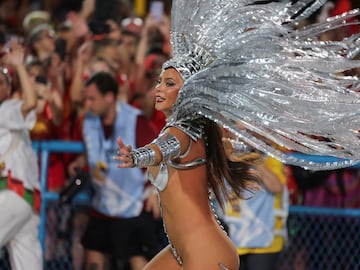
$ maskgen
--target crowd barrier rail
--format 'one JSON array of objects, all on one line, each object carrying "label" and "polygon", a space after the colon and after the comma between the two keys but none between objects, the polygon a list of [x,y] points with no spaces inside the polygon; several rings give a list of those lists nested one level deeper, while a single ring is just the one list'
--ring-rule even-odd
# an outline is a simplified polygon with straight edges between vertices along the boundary
[{"label": "crowd barrier rail", "polygon": [[[327,208],[296,206],[290,206],[289,211],[288,227],[289,235],[289,244],[279,259],[277,269],[307,269],[311,270],[336,269],[360,269],[359,255],[360,253],[360,209],[349,209]],[[40,164],[40,178],[42,201],[40,216],[39,238],[43,249],[45,249],[46,226],[47,218],[47,211],[50,202],[57,202],[60,195],[56,192],[51,192],[47,190],[47,182],[49,158],[51,153],[80,153],[84,152],[84,146],[81,142],[67,141],[34,141],[33,146],[34,150],[38,153]],[[335,161],[334,157],[312,156],[304,155],[296,153],[297,157],[310,160],[314,160],[322,162]],[[351,247],[357,253],[347,252],[337,249],[342,239],[347,243],[347,247]],[[336,234],[342,225],[346,227],[346,230],[341,230],[341,235],[339,239],[325,235],[324,230]],[[10,269],[9,265],[0,258],[0,270],[5,270]],[[84,193],[77,197],[78,201],[87,200],[88,199]],[[315,237],[320,235],[324,237],[321,241],[313,242]],[[336,258],[333,263],[328,259],[323,257],[330,256],[334,257],[334,253]],[[328,240],[335,245],[334,247],[329,248]],[[321,256],[316,257],[313,252],[317,253],[322,252]],[[59,266],[58,270],[72,269]],[[354,242],[352,241],[357,241],[357,245],[349,244]],[[360,168],[360,163],[354,166]],[[343,265],[341,260],[345,260]],[[344,267],[345,263],[349,267]],[[318,248],[316,242],[320,245]]]},{"label": "crowd barrier rail", "polygon": [[79,142],[67,141],[43,141],[41,142],[37,142],[37,150],[40,155],[40,180],[42,201],[40,215],[40,223],[39,236],[42,247],[45,248],[44,244],[46,231],[46,213],[47,205],[49,201],[59,201],[59,194],[56,192],[49,192],[47,188],[48,169],[49,159],[50,153],[80,153],[84,152],[84,147],[83,143]]}]

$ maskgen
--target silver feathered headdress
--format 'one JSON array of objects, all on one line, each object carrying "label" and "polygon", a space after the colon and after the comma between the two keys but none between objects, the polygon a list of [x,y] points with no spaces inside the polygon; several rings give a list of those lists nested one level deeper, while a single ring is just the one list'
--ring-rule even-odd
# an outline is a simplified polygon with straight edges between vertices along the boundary
[{"label": "silver feathered headdress", "polygon": [[[341,75],[343,71],[359,67],[360,62],[350,59],[360,46],[359,34],[340,41],[319,41],[319,35],[327,31],[347,24],[347,19],[358,16],[360,12],[356,10],[326,20],[326,21],[297,29],[297,23],[319,8],[326,0],[300,0],[293,4],[281,2],[263,3],[252,0],[173,0],[171,39],[173,49],[173,58],[164,64],[164,68],[176,67],[185,80],[170,118],[168,122],[189,118],[196,114],[209,118],[236,135],[240,139],[250,145],[286,163],[297,165],[310,169],[332,169],[349,166],[360,161],[360,93],[354,89],[358,84],[358,78]],[[313,155],[334,156],[343,159],[332,162],[319,163],[302,159],[279,150],[279,146],[290,150]]]}]

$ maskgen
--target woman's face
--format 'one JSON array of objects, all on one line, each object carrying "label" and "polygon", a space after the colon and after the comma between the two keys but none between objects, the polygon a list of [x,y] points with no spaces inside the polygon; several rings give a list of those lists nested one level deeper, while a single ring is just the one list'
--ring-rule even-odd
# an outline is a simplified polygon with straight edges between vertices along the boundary
[{"label": "woman's face", "polygon": [[172,112],[172,107],[176,101],[179,91],[183,84],[183,80],[181,76],[176,69],[172,68],[168,68],[161,73],[158,83],[155,88],[155,98],[156,96],[155,105],[155,109],[161,111],[168,117]]}]

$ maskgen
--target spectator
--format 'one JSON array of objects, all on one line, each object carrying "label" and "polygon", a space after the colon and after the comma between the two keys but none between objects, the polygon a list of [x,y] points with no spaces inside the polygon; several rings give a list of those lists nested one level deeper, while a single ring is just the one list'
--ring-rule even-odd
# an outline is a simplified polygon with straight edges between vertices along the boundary
[{"label": "spectator", "polygon": [[[118,47],[121,55],[121,62],[120,64],[121,68],[121,72],[125,78],[127,80],[133,85],[136,78],[137,66],[135,61],[140,39],[142,35],[143,21],[142,19],[135,17],[130,17],[122,20],[121,25],[121,42]],[[134,94],[133,91],[129,93],[130,97]]]},{"label": "spectator", "polygon": [[45,66],[49,64],[45,61],[49,61],[49,59],[55,51],[55,33],[53,29],[50,24],[46,23],[42,23],[37,25],[30,29],[27,35],[27,43],[31,51],[31,55],[35,58],[42,62]]},{"label": "spectator", "polygon": [[[111,56],[106,53],[106,49],[101,53],[95,56],[93,47],[95,46],[94,41],[87,41],[81,45],[77,52],[77,57],[76,57],[73,65],[74,71],[72,79],[70,86],[70,92],[71,102],[75,108],[78,113],[77,116],[81,116],[82,112],[84,112],[85,93],[83,87],[84,82],[95,73],[102,71],[111,74],[115,78],[117,78],[117,70],[115,66]],[[97,44],[97,50],[101,52],[101,45]],[[108,44],[108,42],[112,43],[112,40],[108,40],[104,43]],[[119,92],[121,92],[121,87],[119,87]],[[124,100],[119,95],[120,100]],[[110,51],[114,52],[114,51],[110,49]]]},{"label": "spectator", "polygon": [[288,208],[288,196],[286,186],[286,178],[284,172],[283,165],[278,161],[272,158],[267,157],[264,162],[256,167],[262,180],[262,189],[248,194],[248,199],[230,201],[225,217],[225,221],[229,227],[229,233],[237,248],[240,258],[240,266],[239,270],[272,270],[276,269],[277,258],[284,247],[287,238],[286,223]]},{"label": "spectator", "polygon": [[[159,218],[159,210],[156,196],[152,193],[148,197],[145,193],[145,177],[141,169],[118,170],[113,159],[117,135],[125,136],[130,143],[135,146],[151,141],[156,135],[152,127],[144,116],[137,110],[118,100],[118,85],[113,76],[104,72],[99,72],[94,74],[87,80],[85,88],[85,105],[89,110],[83,121],[82,132],[86,148],[86,155],[78,156],[69,166],[69,173],[74,175],[74,168],[84,168],[88,162],[95,192],[89,223],[83,239],[83,244],[86,251],[86,258],[85,269],[105,269],[109,262],[105,254],[110,254],[110,259],[125,262],[129,259],[132,270],[142,269],[145,264],[158,250],[158,238],[156,234],[156,224],[152,216]],[[147,199],[144,205],[144,198]]]},{"label": "spectator", "polygon": [[164,15],[161,21],[156,20],[151,14],[146,17],[144,25],[142,28],[141,36],[138,47],[136,52],[135,61],[137,68],[136,76],[135,89],[136,94],[144,94],[148,92],[151,88],[155,86],[153,79],[159,76],[153,77],[148,75],[152,74],[147,74],[146,65],[147,58],[153,53],[157,54],[159,58],[163,58],[164,61],[168,59],[169,52],[165,49],[169,44],[169,39],[170,25],[169,18]]},{"label": "spectator", "polygon": [[[346,240],[347,234],[353,230],[354,221],[351,216],[343,216],[329,215],[325,214],[320,216],[316,215],[306,219],[306,224],[309,229],[299,230],[295,236],[299,238],[308,237],[309,230],[315,235],[317,240],[315,243],[300,243],[297,249],[295,261],[301,262],[302,266],[309,270],[322,269],[331,269],[339,265],[343,265],[344,262],[349,263],[350,268],[355,266],[351,259],[344,257],[343,250],[339,245],[343,245],[354,253],[358,249],[357,242],[355,238],[350,236],[349,241]],[[349,168],[327,171],[309,171],[295,166],[291,166],[291,175],[294,179],[298,190],[298,204],[310,207],[327,207],[343,209],[360,208],[360,200],[358,195],[360,191],[360,184],[359,169],[355,168]],[[338,232],[336,237],[328,231],[329,229]],[[319,257],[319,250],[321,250],[321,257]],[[330,256],[337,259],[332,260]]]},{"label": "spectator", "polygon": [[164,126],[166,121],[165,115],[162,112],[155,109],[155,90],[154,88],[158,79],[159,78],[162,64],[169,58],[161,52],[156,51],[151,53],[146,57],[144,65],[145,70],[146,82],[148,90],[145,94],[140,92],[135,94],[130,102],[130,104],[142,110],[144,114],[154,125],[157,129],[158,134]]},{"label": "spectator", "polygon": [[[42,64],[39,60],[34,60],[25,65],[29,74],[31,84],[37,95],[37,109],[36,107],[37,117],[36,122],[30,133],[31,139],[36,141],[57,140],[61,140],[61,129],[63,121],[63,102],[62,97],[56,89],[52,88],[50,83],[47,80],[46,74]],[[59,256],[58,251],[59,241],[58,236],[59,232],[58,211],[55,207],[52,207],[47,210],[47,231],[45,241],[45,251],[44,255],[47,267],[55,263],[55,259]],[[60,192],[66,181],[65,169],[62,153],[51,153],[49,157],[47,180],[47,190],[53,192]]]},{"label": "spectator", "polygon": [[0,1],[0,21],[4,22],[9,30],[10,30],[12,34],[21,35],[23,34],[21,26],[21,23],[26,14],[30,9],[30,5],[29,1],[15,0],[4,0]]},{"label": "spectator", "polygon": [[[150,15],[146,17],[144,25],[141,24],[141,28],[134,28],[141,32],[138,44],[134,57],[134,63],[136,67],[136,76],[133,81],[131,91],[129,95],[129,103],[134,106],[142,110],[143,112],[154,125],[159,133],[165,124],[165,115],[161,112],[155,109],[155,99],[154,88],[160,75],[162,64],[170,58],[165,48],[168,46],[169,20],[164,14],[162,21],[157,21]],[[128,28],[133,29],[135,24],[136,19],[131,20],[128,18],[123,21],[128,21]]]},{"label": "spectator", "polygon": [[52,88],[56,89],[60,94],[63,97],[65,90],[64,76],[65,64],[67,53],[67,42],[65,37],[57,37],[57,35],[50,23],[50,16],[47,12],[33,11],[25,17],[23,24],[24,28],[27,32],[26,39],[26,43],[30,51],[27,62],[39,61],[43,66],[47,80]]},{"label": "spectator", "polygon": [[360,191],[359,169],[353,168],[348,168],[329,171],[308,171],[298,167],[294,166],[290,168],[294,177],[301,195],[301,204],[308,206],[344,208],[360,208],[360,199],[357,195]]},{"label": "spectator", "polygon": [[[48,83],[45,71],[43,67],[39,61],[32,61],[34,62],[27,63],[26,67],[30,77],[31,82],[37,94],[38,102],[37,112],[38,114],[37,120],[37,124],[32,131],[31,135],[33,140],[52,140],[61,138],[58,131],[62,125],[63,117],[63,102],[62,97],[59,92],[55,89]],[[59,188],[63,183],[59,186],[58,184],[57,188]]]},{"label": "spectator", "polygon": [[20,81],[22,93],[22,100],[13,99],[9,99],[11,90],[11,78],[7,69],[2,68],[0,74],[0,112],[2,117],[0,119],[0,162],[2,166],[1,170],[0,213],[1,217],[0,236],[0,247],[7,246],[10,258],[10,262],[13,269],[21,270],[30,269],[42,269],[42,252],[38,236],[39,216],[33,210],[33,206],[39,211],[40,196],[38,168],[37,159],[32,147],[29,135],[29,131],[35,123],[36,115],[35,111],[36,105],[36,95],[29,80],[24,64],[24,50],[18,43],[12,42],[10,44],[11,52],[4,56],[3,60],[5,64],[10,65],[18,75]]}]

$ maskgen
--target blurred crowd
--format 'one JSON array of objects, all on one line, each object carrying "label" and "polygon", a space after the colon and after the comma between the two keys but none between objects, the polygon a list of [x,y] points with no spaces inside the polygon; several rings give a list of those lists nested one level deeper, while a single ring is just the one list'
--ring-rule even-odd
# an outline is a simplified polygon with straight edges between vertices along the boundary
[{"label": "blurred crowd", "polygon": [[[171,53],[169,43],[169,19],[165,12],[168,8],[166,2],[164,6],[164,15],[160,21],[153,16],[146,16],[142,18],[135,16],[133,11],[134,7],[130,1],[111,1],[104,3],[93,0],[87,1],[0,1],[0,50],[3,58],[10,50],[10,42],[15,42],[24,46],[26,56],[23,62],[38,97],[37,120],[35,127],[31,131],[31,139],[36,140],[74,140],[77,136],[78,128],[82,117],[86,111],[83,83],[96,72],[105,71],[111,74],[117,80],[119,88],[118,99],[142,110],[158,132],[164,125],[164,116],[153,109],[154,99],[152,90],[160,72],[162,63],[168,59]],[[68,156],[54,155],[50,158],[49,189],[58,190],[63,185],[66,178],[66,163]],[[12,98],[21,98],[20,84],[10,66],[6,66],[12,76]]]},{"label": "blurred crowd", "polygon": [[[100,144],[108,142],[116,134],[119,122],[126,124],[127,136],[135,135],[138,147],[150,142],[165,124],[164,114],[154,110],[155,97],[153,89],[160,73],[162,64],[171,56],[169,40],[170,23],[168,14],[171,3],[158,1],[156,7],[144,1],[142,17],[135,13],[134,3],[127,1],[97,1],[93,0],[75,1],[0,1],[0,38],[1,70],[0,79],[4,79],[4,93],[0,102],[11,99],[27,101],[26,89],[36,93],[36,121],[29,131],[31,141],[59,140],[83,142],[83,123],[89,109],[99,117],[104,127],[103,139]],[[118,187],[121,192],[129,192],[126,198],[130,198],[134,206],[126,212],[120,208],[114,207],[107,212],[106,207],[95,210],[88,207],[72,210],[65,206],[50,205],[47,211],[45,246],[43,256],[45,269],[60,269],[68,267],[81,270],[86,263],[86,269],[93,269],[94,265],[123,269],[130,257],[131,269],[141,269],[146,262],[163,244],[162,226],[159,217],[159,208],[153,210],[151,205],[158,205],[156,196],[146,182],[144,189],[141,184],[145,177],[140,172],[128,174],[118,168],[107,159],[107,165],[97,161],[96,168],[88,169],[93,179],[104,172],[104,165],[115,169],[118,178],[127,177],[131,185]],[[67,153],[50,153],[47,182],[47,191],[64,192],[79,174],[79,155]],[[90,218],[101,225],[100,231],[123,234],[108,236],[109,240],[93,236],[98,227],[92,223],[88,227],[92,228],[86,239],[86,248],[90,249],[87,262],[84,261],[84,250],[81,240]],[[22,231],[14,230],[3,244],[7,246],[11,264],[14,268],[17,262],[22,263],[15,257],[20,256],[26,259],[24,255],[11,247]],[[122,113],[108,123],[104,120],[119,105]],[[113,195],[111,190],[102,197],[110,203],[114,198],[121,199],[123,195]],[[113,245],[110,251],[121,255],[105,261],[108,248],[103,245]],[[10,163],[6,159],[3,167],[16,173],[17,168],[9,167]],[[86,88],[96,89],[96,101],[89,94]],[[19,220],[18,228],[24,227],[27,218]],[[72,245],[71,251],[66,248],[66,243],[70,237]],[[32,191],[33,187],[28,186],[24,181],[20,185]],[[117,94],[109,103],[109,92]],[[87,171],[86,164],[81,164],[81,172]],[[3,178],[4,183],[12,182],[11,177]],[[8,141],[0,141],[6,151]],[[30,234],[38,235],[33,225]],[[39,264],[39,251],[36,247],[37,253],[36,263]],[[11,213],[15,210],[10,206],[6,213]],[[141,114],[135,121],[130,117]],[[100,183],[101,189],[105,189],[101,178]],[[145,210],[139,214],[143,203]],[[72,256],[72,263],[65,259]],[[105,227],[111,226],[116,229],[109,230]],[[117,183],[107,179],[106,183]],[[152,212],[154,216],[147,214],[147,210]],[[97,142],[91,140],[90,146]],[[136,125],[136,134],[132,129]],[[114,150],[116,145],[110,145]],[[129,141],[135,140],[129,137]]]},{"label": "blurred crowd", "polygon": [[[163,0],[163,9],[160,18],[151,8],[151,2],[123,0],[102,1],[94,0],[31,0],[0,0],[0,64],[9,71],[11,79],[11,98],[22,99],[21,83],[13,64],[15,56],[10,52],[20,44],[25,52],[23,64],[27,72],[29,82],[35,91],[37,96],[36,123],[30,132],[32,141],[51,140],[82,141],[82,123],[89,105],[85,98],[85,82],[95,74],[102,72],[109,74],[118,82],[118,99],[140,110],[157,134],[165,124],[165,116],[154,109],[154,88],[164,62],[171,57],[170,34],[170,15],[171,1]],[[360,174],[358,168],[354,168],[323,172],[309,172],[297,167],[285,166],[284,170],[291,204],[353,208],[360,208]],[[73,167],[69,166],[74,161],[74,155],[66,153],[52,153],[50,157],[48,177],[48,191],[60,192],[69,179],[76,174]],[[358,1],[336,0],[330,1],[317,13],[303,23],[312,23],[360,6]],[[358,26],[354,25],[334,31],[330,31],[322,37],[324,41],[339,40],[344,37],[359,32]],[[137,2],[142,2],[144,14],[136,14]],[[354,70],[345,75],[359,75],[359,70]],[[56,255],[46,254],[49,260]],[[77,222],[86,222],[81,217]]]}]

